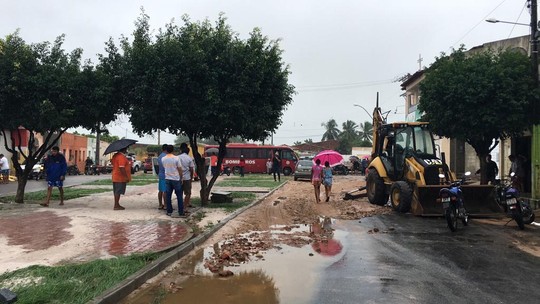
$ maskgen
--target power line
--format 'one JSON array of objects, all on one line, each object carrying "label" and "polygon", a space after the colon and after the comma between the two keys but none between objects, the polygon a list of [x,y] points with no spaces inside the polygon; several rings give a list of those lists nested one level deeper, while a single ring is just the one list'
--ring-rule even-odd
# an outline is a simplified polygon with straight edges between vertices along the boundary
[{"label": "power line", "polygon": [[524,10],[527,5],[528,0],[526,0],[520,13],[518,17],[513,25],[511,30],[507,38],[511,38],[509,37],[511,36],[513,31],[517,24],[517,23],[519,20]]},{"label": "power line", "polygon": [[485,19],[505,2],[507,1],[505,0],[504,0],[500,3],[492,10],[485,16],[475,25],[468,31],[457,41],[449,48],[449,51],[453,51],[452,50],[455,46],[457,44],[461,41],[471,32],[479,25],[484,22]]}]

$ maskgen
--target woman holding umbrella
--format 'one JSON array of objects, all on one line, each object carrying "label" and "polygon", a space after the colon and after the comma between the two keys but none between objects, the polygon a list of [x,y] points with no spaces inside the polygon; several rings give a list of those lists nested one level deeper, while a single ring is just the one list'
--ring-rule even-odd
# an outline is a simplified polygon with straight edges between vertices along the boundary
[{"label": "woman holding umbrella", "polygon": [[320,189],[321,183],[323,176],[323,169],[320,165],[321,162],[320,159],[316,159],[315,163],[316,164],[312,166],[311,175],[311,180],[314,187],[315,196],[317,205],[319,202],[320,204]]}]

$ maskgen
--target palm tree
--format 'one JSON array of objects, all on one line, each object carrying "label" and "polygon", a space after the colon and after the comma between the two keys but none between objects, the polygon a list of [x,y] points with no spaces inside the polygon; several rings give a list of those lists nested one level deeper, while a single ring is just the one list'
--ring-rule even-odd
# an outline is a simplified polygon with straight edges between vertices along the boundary
[{"label": "palm tree", "polygon": [[351,120],[348,120],[342,124],[342,131],[340,135],[340,139],[344,140],[350,143],[353,143],[358,137],[358,132],[357,130],[358,126],[355,122]]},{"label": "palm tree", "polygon": [[336,140],[338,139],[340,132],[340,130],[336,127],[338,126],[336,121],[334,120],[336,119],[331,119],[327,122],[321,124],[325,129],[326,130],[322,137],[321,141]]},{"label": "palm tree", "polygon": [[365,141],[372,142],[373,128],[372,123],[371,123],[367,121],[365,122],[360,124],[360,130],[358,133],[360,137],[360,140]]}]

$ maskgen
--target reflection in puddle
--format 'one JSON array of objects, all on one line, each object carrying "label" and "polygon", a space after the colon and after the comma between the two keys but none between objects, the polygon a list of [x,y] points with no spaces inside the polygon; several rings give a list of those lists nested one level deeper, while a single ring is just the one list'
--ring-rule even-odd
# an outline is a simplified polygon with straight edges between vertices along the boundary
[{"label": "reflection in puddle", "polygon": [[[181,271],[173,273],[161,281],[160,286],[156,286],[137,297],[128,303],[178,303],[187,299],[192,303],[310,303],[320,283],[324,269],[341,259],[345,253],[343,244],[347,233],[345,231],[329,229],[329,222],[324,226],[322,221],[319,225],[272,226],[270,231],[251,232],[237,236],[233,239],[224,241],[199,251],[192,260],[184,263]],[[231,271],[234,275],[225,278],[218,275],[216,269],[208,269],[209,261],[222,270]],[[229,258],[240,252],[249,251],[244,261]],[[226,263],[217,264],[212,261],[221,260],[223,256],[230,260]],[[243,240],[238,243],[233,240]]]}]

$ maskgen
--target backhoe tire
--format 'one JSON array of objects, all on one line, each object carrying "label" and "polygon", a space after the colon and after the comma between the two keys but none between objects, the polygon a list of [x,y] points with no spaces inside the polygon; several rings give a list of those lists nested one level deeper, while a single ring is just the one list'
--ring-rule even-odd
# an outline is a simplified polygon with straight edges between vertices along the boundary
[{"label": "backhoe tire", "polygon": [[392,208],[396,211],[402,213],[406,213],[410,211],[412,201],[413,193],[411,188],[407,182],[401,181],[396,181],[391,187],[390,195],[391,199]]},{"label": "backhoe tire", "polygon": [[366,185],[367,187],[367,194],[369,202],[373,204],[382,206],[386,204],[388,199],[388,194],[386,194],[384,181],[383,180],[375,169],[371,168],[373,169],[369,169],[369,173],[367,177]]}]

